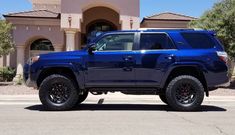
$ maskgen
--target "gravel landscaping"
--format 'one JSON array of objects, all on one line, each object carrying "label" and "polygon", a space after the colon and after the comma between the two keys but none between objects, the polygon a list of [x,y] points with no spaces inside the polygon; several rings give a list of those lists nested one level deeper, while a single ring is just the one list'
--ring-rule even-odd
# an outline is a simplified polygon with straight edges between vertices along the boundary
[{"label": "gravel landscaping", "polygon": [[0,86],[0,95],[31,95],[38,94],[38,90],[31,88],[29,88],[24,85],[8,85],[6,86]]},{"label": "gravel landscaping", "polygon": [[[0,95],[31,95],[38,94],[38,90],[31,88],[29,88],[24,85],[8,85],[6,86],[0,86]],[[235,89],[234,87],[232,88],[221,88],[215,91],[210,92],[210,95],[213,96],[235,96]]]},{"label": "gravel landscaping", "polygon": [[235,96],[235,89],[227,88],[222,88],[218,89],[214,91],[210,92],[210,96]]}]

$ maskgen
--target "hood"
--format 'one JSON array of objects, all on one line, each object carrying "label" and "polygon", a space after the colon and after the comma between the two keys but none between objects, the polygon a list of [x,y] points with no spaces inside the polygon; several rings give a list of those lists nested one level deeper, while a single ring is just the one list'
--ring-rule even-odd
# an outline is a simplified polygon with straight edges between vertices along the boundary
[{"label": "hood", "polygon": [[46,54],[42,54],[40,55],[40,59],[68,59],[72,57],[77,57],[82,56],[88,53],[84,50],[80,50],[78,51],[73,51],[59,52],[55,52]]}]

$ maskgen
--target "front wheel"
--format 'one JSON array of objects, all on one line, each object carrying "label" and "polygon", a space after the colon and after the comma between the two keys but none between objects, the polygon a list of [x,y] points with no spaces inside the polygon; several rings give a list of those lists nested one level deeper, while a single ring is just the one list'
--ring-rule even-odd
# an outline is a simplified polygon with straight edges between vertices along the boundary
[{"label": "front wheel", "polygon": [[201,82],[196,78],[192,76],[187,75],[183,75],[175,78],[168,84],[166,91],[166,98],[169,105],[174,109],[178,111],[193,111],[199,108],[201,105],[203,101],[204,97],[204,88]]},{"label": "front wheel", "polygon": [[50,76],[45,79],[44,80],[40,86],[39,91],[39,96],[40,100],[46,109],[47,110],[57,111],[61,111],[68,110],[72,108],[76,105],[78,98],[78,93],[76,85],[73,81],[74,80],[70,79],[67,77],[60,75],[55,74]]}]

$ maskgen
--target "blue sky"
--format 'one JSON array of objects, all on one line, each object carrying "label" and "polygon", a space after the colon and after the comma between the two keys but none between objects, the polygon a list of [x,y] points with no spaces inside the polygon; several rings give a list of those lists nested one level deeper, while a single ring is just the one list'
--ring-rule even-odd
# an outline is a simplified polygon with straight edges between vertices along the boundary
[{"label": "blue sky", "polygon": [[[196,17],[200,17],[203,13],[205,11],[211,8],[212,8],[213,4],[221,0],[141,0],[141,18],[145,17],[146,16],[150,16],[157,13],[166,12],[173,12],[191,16]],[[31,10],[32,8],[32,6],[28,0],[0,0],[0,17],[2,14],[6,14],[11,12],[15,12]]]}]

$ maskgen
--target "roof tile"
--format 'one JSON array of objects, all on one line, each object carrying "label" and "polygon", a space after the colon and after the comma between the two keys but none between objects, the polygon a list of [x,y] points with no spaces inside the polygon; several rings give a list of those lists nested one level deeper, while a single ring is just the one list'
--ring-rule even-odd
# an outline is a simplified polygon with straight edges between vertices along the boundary
[{"label": "roof tile", "polygon": [[11,13],[3,16],[8,17],[28,17],[43,18],[58,18],[60,14],[59,13],[51,12],[53,11],[43,10],[38,10],[34,11],[27,11],[25,12]]},{"label": "roof tile", "polygon": [[153,19],[158,20],[183,20],[188,21],[198,19],[196,18],[184,15],[173,13],[169,12],[165,12],[165,13],[158,14],[148,17],[144,18],[147,19],[151,19],[155,20]]}]

